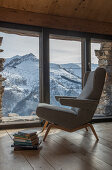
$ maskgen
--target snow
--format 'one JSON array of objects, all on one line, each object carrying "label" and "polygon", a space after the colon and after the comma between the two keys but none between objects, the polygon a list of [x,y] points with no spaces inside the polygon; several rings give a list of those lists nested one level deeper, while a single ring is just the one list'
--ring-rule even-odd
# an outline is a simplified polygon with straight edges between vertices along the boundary
[{"label": "snow", "polygon": [[[20,115],[21,116],[28,116],[34,114],[37,106],[39,102],[39,61],[36,56],[35,57],[32,53],[21,56],[18,55],[6,60],[4,65],[3,76],[7,78],[8,79],[4,82],[5,88],[5,90],[3,98],[3,112],[4,116],[7,116],[9,112],[10,113],[16,113]],[[50,63],[50,88],[51,104],[56,105],[60,105],[55,99],[55,95],[74,96],[78,96],[81,92],[81,65],[82,64],[78,63],[58,64]]]}]

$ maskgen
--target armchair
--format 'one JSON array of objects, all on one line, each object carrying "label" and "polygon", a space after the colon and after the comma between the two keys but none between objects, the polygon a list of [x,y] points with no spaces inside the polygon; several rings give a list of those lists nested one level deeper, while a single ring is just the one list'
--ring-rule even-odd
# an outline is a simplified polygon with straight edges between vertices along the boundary
[{"label": "armchair", "polygon": [[49,125],[43,140],[45,141],[46,138],[49,132],[52,127],[58,128],[69,132],[73,132],[80,129],[85,128],[90,127],[97,140],[98,140],[98,137],[92,124],[90,123],[94,114],[100,99],[103,88],[104,85],[106,72],[104,68],[100,68],[98,67],[95,71],[87,72],[85,76],[86,83],[81,93],[78,98],[74,97],[60,96],[55,96],[56,100],[62,104],[63,105],[70,106],[73,108],[77,108],[75,112],[74,109],[69,109],[61,107],[50,105],[51,104],[39,103],[36,112],[38,116],[46,121],[44,125],[43,130],[45,129],[49,121],[51,124]]}]

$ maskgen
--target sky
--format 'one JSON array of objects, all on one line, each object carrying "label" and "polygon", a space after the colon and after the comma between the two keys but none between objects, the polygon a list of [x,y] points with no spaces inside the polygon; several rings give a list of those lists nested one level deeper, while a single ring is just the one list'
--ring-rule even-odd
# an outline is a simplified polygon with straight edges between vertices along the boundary
[{"label": "sky", "polygon": [[[5,51],[2,53],[0,53],[0,57],[7,58],[9,58],[18,55],[25,55],[31,53],[33,53],[38,59],[39,57],[39,38],[37,37],[26,36],[22,36],[14,34],[9,34],[1,32],[0,33],[0,37],[3,37],[3,40],[1,48]],[[76,41],[60,40],[58,40],[50,39],[50,62],[58,64],[75,63],[81,63],[81,43]],[[94,44],[92,43],[91,53],[92,57],[92,63],[98,64],[98,60],[94,52],[95,49],[100,49],[100,44],[94,43]]]}]

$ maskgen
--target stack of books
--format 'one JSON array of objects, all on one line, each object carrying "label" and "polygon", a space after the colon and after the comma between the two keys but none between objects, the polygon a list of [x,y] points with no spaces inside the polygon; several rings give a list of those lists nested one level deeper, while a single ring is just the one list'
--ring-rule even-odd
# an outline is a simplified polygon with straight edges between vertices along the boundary
[{"label": "stack of books", "polygon": [[28,130],[24,130],[22,131],[18,131],[20,132],[16,133],[12,136],[14,136],[13,142],[14,140],[14,144],[10,146],[14,147],[14,150],[27,149],[38,149],[39,145],[40,145],[39,138],[36,131]]}]

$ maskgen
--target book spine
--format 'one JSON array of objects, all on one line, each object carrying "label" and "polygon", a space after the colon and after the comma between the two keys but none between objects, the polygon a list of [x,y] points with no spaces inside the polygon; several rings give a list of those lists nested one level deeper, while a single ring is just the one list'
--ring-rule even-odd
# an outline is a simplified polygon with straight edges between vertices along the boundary
[{"label": "book spine", "polygon": [[30,139],[28,137],[16,134],[17,135],[12,135],[15,137],[19,138]]},{"label": "book spine", "polygon": [[36,135],[36,133],[27,134],[27,133],[18,132],[19,135],[24,135],[22,136],[30,137]]},{"label": "book spine", "polygon": [[19,137],[15,136],[14,139],[15,140],[28,140],[31,141],[38,140],[40,139],[36,136],[29,138],[20,137],[18,136]]},{"label": "book spine", "polygon": [[19,134],[15,134],[12,136],[20,138],[24,138],[29,139],[39,137],[35,134],[36,135],[27,135]]},{"label": "book spine", "polygon": [[30,140],[16,139],[14,139],[14,142],[25,142],[32,143],[32,141]]},{"label": "book spine", "polygon": [[31,143],[23,142],[14,142],[15,147],[16,145],[19,146],[17,145],[28,146],[32,146],[32,144]]}]

